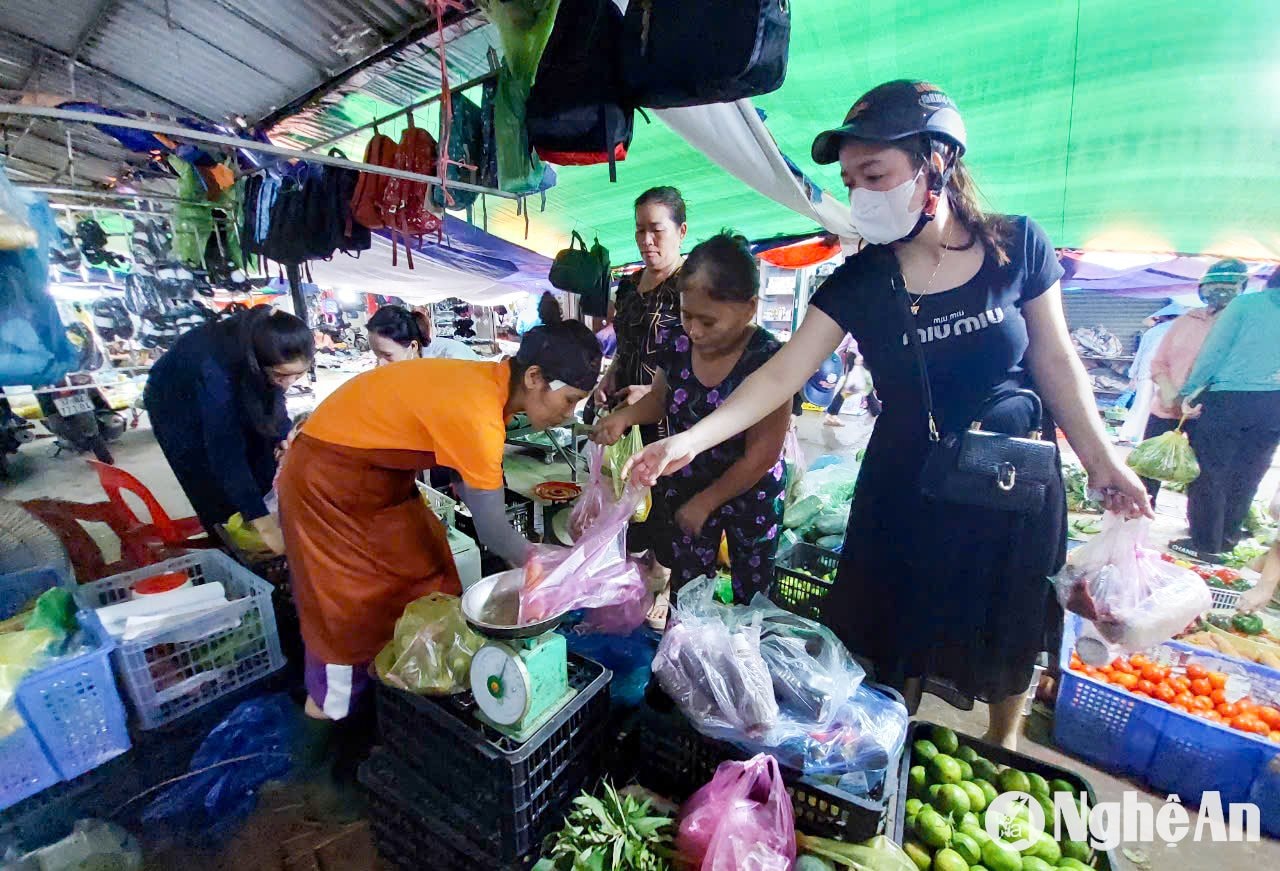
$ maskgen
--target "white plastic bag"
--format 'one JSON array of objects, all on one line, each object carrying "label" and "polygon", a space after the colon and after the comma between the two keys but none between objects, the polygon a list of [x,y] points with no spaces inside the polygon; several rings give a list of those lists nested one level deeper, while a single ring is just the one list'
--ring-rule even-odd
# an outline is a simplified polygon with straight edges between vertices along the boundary
[{"label": "white plastic bag", "polygon": [[1160,559],[1159,553],[1144,546],[1150,522],[1144,518],[1131,520],[1109,512],[1103,519],[1101,533],[1069,555],[1067,564],[1054,581],[1062,607],[1087,619],[1095,631],[1086,630],[1077,646],[1082,659],[1106,662],[1118,654],[1140,652],[1156,646],[1180,632],[1213,605],[1208,587],[1195,573]]}]

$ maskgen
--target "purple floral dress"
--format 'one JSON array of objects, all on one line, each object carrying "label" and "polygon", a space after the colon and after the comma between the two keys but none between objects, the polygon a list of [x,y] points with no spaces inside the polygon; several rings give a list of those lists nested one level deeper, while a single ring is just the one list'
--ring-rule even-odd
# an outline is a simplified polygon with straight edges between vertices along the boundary
[{"label": "purple floral dress", "polygon": [[[662,479],[660,503],[667,514],[673,538],[670,557],[673,590],[689,581],[715,572],[722,533],[727,536],[735,598],[746,602],[758,591],[767,593],[774,576],[774,563],[780,535],[785,493],[785,465],[781,457],[756,485],[713,512],[697,538],[685,534],[674,522],[676,512],[690,499],[719,478],[726,469],[745,455],[746,435],[741,434],[698,456],[690,465],[673,476]],[[716,410],[735,389],[779,350],[782,344],[765,329],[757,328],[734,368],[720,384],[707,388],[694,376],[690,341],[678,325],[672,332],[673,341],[663,364],[668,383],[668,420],[672,434],[683,432]]]}]

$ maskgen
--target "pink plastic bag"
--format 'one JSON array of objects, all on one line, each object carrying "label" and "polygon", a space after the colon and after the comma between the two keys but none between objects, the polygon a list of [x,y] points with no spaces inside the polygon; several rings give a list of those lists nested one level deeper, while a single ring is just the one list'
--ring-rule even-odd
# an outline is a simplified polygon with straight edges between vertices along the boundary
[{"label": "pink plastic bag", "polygon": [[689,871],[790,871],[794,866],[796,855],[793,809],[777,761],[771,756],[761,754],[745,762],[728,761],[721,764],[710,782],[695,793],[683,806],[676,841],[679,866]]},{"label": "pink plastic bag", "polygon": [[626,533],[631,516],[644,499],[644,490],[629,485],[621,500],[607,506],[605,510],[571,548],[543,545],[535,546],[525,567],[525,578],[521,594],[520,623],[530,623],[579,609],[594,609],[626,605],[647,596],[646,586],[637,566],[627,558]]},{"label": "pink plastic bag", "polygon": [[595,443],[589,443],[587,447],[589,467],[589,479],[581,495],[575,502],[571,511],[569,525],[570,536],[576,541],[594,524],[597,519],[614,500],[611,485],[603,478],[604,447]]},{"label": "pink plastic bag", "polygon": [[1213,605],[1208,586],[1193,572],[1160,559],[1159,553],[1145,546],[1149,520],[1143,519],[1129,520],[1111,512],[1104,517],[1100,534],[1068,555],[1068,563],[1054,580],[1062,607],[1091,621],[1111,656],[1147,650],[1178,634]]}]

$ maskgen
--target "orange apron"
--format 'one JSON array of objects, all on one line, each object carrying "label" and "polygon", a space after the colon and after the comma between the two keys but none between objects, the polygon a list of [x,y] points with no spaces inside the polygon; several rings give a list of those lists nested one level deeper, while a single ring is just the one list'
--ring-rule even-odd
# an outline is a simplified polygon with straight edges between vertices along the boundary
[{"label": "orange apron", "polygon": [[435,454],[417,451],[357,449],[336,445],[301,434],[286,454],[277,486],[281,519],[302,635],[309,653],[330,664],[358,665],[370,661],[392,637],[394,626],[407,604],[434,591],[460,595],[461,588],[444,526],[420,499],[414,473],[435,465]]}]

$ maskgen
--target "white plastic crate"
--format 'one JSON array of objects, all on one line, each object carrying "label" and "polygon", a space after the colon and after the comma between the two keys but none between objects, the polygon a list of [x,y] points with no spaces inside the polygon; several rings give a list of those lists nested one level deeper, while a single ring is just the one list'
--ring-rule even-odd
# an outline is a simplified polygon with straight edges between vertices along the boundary
[{"label": "white plastic crate", "polygon": [[266,676],[284,665],[271,598],[272,586],[218,550],[201,550],[164,562],[81,586],[76,594],[82,607],[97,608],[129,599],[132,586],[148,578],[173,572],[186,572],[194,586],[218,581],[224,586],[229,603],[212,611],[201,613],[134,640],[119,642],[112,656],[118,678],[126,690],[141,729],[155,729]]},{"label": "white plastic crate", "polygon": [[1221,612],[1233,613],[1237,611],[1242,592],[1235,590],[1214,588],[1210,587],[1212,603],[1211,610]]},{"label": "white plastic crate", "polygon": [[455,527],[455,515],[457,504],[455,500],[418,480],[417,485],[420,495],[429,508],[437,515],[445,526],[451,528]]}]

